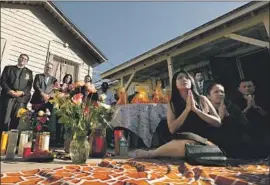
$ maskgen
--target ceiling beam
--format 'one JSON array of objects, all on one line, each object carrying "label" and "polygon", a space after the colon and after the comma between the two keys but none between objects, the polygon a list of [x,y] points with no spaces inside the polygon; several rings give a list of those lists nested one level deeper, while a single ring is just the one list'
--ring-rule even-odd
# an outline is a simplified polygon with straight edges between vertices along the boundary
[{"label": "ceiling beam", "polygon": [[226,36],[225,37],[235,40],[245,43],[258,46],[261,47],[265,47],[269,48],[269,43],[267,42],[252,38],[244,36],[239,35],[232,33]]}]

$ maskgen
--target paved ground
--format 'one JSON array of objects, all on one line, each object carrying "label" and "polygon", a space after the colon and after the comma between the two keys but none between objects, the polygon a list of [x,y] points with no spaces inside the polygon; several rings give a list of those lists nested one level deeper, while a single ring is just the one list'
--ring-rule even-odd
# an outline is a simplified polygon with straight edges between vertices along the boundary
[{"label": "paved ground", "polygon": [[[71,160],[64,160],[54,159],[54,162],[44,163],[26,162],[25,163],[21,157],[17,157],[12,161],[6,161],[4,156],[1,156],[1,161],[0,172],[2,173],[6,172],[10,172],[22,170],[27,170],[39,168],[55,168],[63,166],[72,164]],[[89,158],[87,161],[87,163],[92,163],[99,162],[102,160],[97,158],[93,159]],[[111,158],[119,160],[124,160],[124,158],[122,157],[109,157]],[[109,148],[107,152],[113,153],[113,150]],[[131,150],[130,150],[129,153],[133,151]]]}]

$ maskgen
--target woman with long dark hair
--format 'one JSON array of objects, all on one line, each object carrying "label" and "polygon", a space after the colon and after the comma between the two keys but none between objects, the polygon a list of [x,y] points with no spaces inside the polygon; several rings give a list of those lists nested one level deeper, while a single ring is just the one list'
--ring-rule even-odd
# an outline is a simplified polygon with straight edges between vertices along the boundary
[{"label": "woman with long dark hair", "polygon": [[70,85],[71,85],[73,81],[72,79],[72,75],[71,74],[66,74],[63,78],[61,86],[60,84],[61,90],[60,88],[61,92],[65,93],[69,93],[70,89]]},{"label": "woman with long dark hair", "polygon": [[171,99],[168,105],[167,120],[168,127],[170,132],[173,136],[173,139],[167,143],[156,149],[147,151],[143,150],[138,150],[134,151],[132,157],[139,158],[164,157],[185,157],[185,143],[212,144],[208,139],[211,141],[211,137],[212,137],[217,127],[221,127],[221,120],[219,116],[214,108],[208,99],[204,96],[199,95],[194,80],[190,74],[183,70],[182,70],[174,74],[172,81],[172,94]]}]

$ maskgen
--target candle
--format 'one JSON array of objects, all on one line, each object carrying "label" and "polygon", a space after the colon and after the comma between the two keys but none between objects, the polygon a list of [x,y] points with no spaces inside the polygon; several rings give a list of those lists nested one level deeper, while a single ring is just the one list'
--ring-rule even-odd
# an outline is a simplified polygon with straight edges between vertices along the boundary
[{"label": "candle", "polygon": [[18,150],[18,156],[22,156],[23,154],[24,146],[28,141],[29,135],[28,131],[22,131],[20,135],[19,145]]},{"label": "candle", "polygon": [[2,133],[1,140],[1,156],[4,155],[5,155],[7,147],[8,136],[8,132],[3,131]]},{"label": "candle", "polygon": [[50,137],[50,133],[48,132],[44,132],[43,135],[43,143],[42,150],[44,151],[45,150],[49,151],[49,147]]},{"label": "candle", "polygon": [[17,145],[18,135],[18,130],[14,129],[10,130],[9,132],[8,145],[6,153],[6,159],[10,160],[14,159]]},{"label": "candle", "polygon": [[31,151],[32,142],[29,142],[24,145],[23,154],[23,158],[26,158],[30,156],[32,152]]}]

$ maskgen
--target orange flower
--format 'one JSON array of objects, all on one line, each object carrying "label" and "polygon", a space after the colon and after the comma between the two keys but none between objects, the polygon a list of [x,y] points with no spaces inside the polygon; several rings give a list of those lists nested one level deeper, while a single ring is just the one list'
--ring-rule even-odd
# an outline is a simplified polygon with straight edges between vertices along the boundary
[{"label": "orange flower", "polygon": [[77,105],[81,104],[82,102],[83,94],[81,93],[77,93],[79,94],[75,94],[72,98],[72,102]]},{"label": "orange flower", "polygon": [[98,91],[96,90],[94,85],[90,83],[86,83],[85,85],[87,89],[88,92],[91,93],[95,93]]},{"label": "orange flower", "polygon": [[80,81],[76,82],[75,86],[78,87],[86,85],[85,84],[85,82],[83,81]]}]

